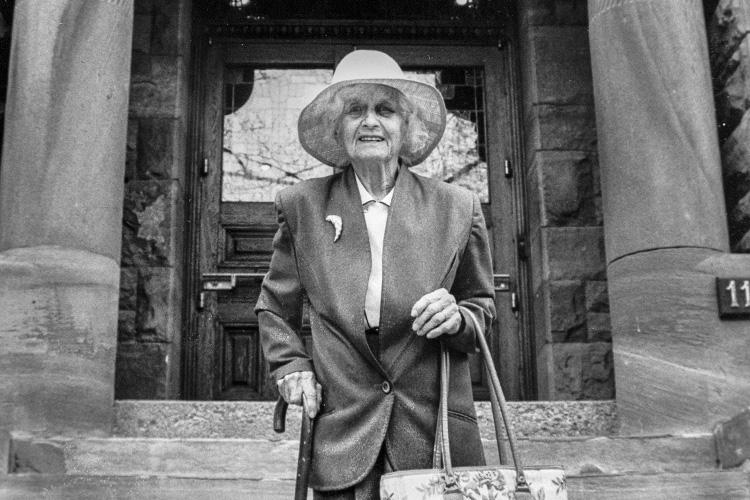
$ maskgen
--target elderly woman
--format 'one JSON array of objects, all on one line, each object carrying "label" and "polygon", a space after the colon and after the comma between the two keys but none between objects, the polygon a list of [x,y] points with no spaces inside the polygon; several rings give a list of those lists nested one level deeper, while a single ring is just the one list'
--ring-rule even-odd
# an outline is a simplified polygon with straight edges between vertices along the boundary
[{"label": "elderly woman", "polygon": [[[301,182],[280,192],[276,200],[279,228],[273,241],[274,254],[256,306],[264,351],[283,397],[291,404],[303,404],[310,417],[316,417],[311,483],[316,498],[377,499],[380,474],[387,471],[431,467],[438,408],[440,342],[450,350],[449,424],[454,465],[477,465],[485,463],[474,410],[467,354],[475,351],[476,332],[470,314],[486,327],[492,322],[494,311],[491,258],[481,206],[476,196],[461,188],[413,174],[408,168],[423,161],[439,142],[445,127],[446,109],[436,87],[407,79],[394,60],[382,52],[359,50],[346,55],[337,68],[332,82],[303,110],[299,119],[299,138],[306,151],[325,164],[342,168],[336,175]],[[304,296],[308,298],[312,341],[309,351],[300,336]]]}]

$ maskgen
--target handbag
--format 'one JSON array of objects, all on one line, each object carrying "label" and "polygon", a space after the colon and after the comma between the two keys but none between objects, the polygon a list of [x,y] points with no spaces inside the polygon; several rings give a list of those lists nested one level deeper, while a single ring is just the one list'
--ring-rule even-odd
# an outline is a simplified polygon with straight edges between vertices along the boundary
[{"label": "handbag", "polygon": [[384,474],[380,481],[380,500],[508,500],[517,499],[552,500],[567,500],[566,477],[562,466],[522,466],[517,456],[515,439],[507,413],[506,403],[487,343],[477,320],[471,312],[467,311],[474,325],[490,386],[490,396],[496,439],[501,462],[505,463],[501,440],[502,435],[500,419],[502,418],[510,449],[513,465],[452,467],[448,431],[448,385],[450,370],[448,350],[441,343],[441,362],[440,399],[432,469],[397,471]]}]

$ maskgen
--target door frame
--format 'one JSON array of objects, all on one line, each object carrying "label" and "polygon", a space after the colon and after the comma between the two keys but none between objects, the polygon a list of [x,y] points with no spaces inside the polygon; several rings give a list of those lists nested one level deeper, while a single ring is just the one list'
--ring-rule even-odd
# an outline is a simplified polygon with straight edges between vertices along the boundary
[{"label": "door frame", "polygon": [[[201,226],[218,217],[201,209],[212,196],[220,196],[220,192],[210,190],[204,181],[208,174],[221,175],[221,147],[210,143],[211,137],[221,139],[222,134],[210,128],[221,123],[222,106],[207,108],[206,95],[220,90],[211,87],[224,84],[220,79],[209,79],[211,65],[244,64],[284,64],[290,46],[303,47],[295,64],[317,66],[328,59],[334,66],[352,48],[385,48],[406,66],[439,65],[439,61],[415,59],[414,46],[440,45],[441,56],[461,61],[462,65],[481,65],[495,70],[486,71],[486,86],[493,84],[501,91],[486,94],[495,98],[487,101],[487,134],[500,138],[496,141],[487,140],[489,196],[494,209],[486,215],[489,228],[505,228],[505,235],[492,229],[493,260],[494,272],[511,274],[510,283],[496,278],[496,288],[508,285],[509,294],[499,293],[496,302],[499,321],[505,321],[506,349],[501,349],[497,334],[490,337],[490,346],[496,354],[496,364],[503,380],[508,400],[536,399],[536,370],[529,262],[525,255],[524,241],[528,241],[525,184],[522,169],[514,167],[523,165],[516,48],[508,41],[490,49],[486,42],[476,45],[457,45],[446,39],[426,43],[396,40],[386,43],[382,40],[352,43],[346,40],[311,43],[299,40],[250,40],[242,38],[215,38],[206,34],[195,38],[192,51],[192,70],[188,122],[188,161],[185,203],[184,287],[181,386],[183,399],[210,399],[210,394],[198,390],[199,382],[211,368],[198,355],[208,347],[199,333],[211,319],[199,311],[198,299],[202,286],[200,275],[207,259],[215,262],[218,242],[202,241]],[[493,186],[508,182],[511,199],[493,198]],[[497,117],[508,115],[507,120],[489,119],[492,112]],[[505,165],[490,164],[491,157],[497,163],[501,158]],[[502,246],[513,251],[498,252]],[[200,252],[201,246],[211,252]]]}]

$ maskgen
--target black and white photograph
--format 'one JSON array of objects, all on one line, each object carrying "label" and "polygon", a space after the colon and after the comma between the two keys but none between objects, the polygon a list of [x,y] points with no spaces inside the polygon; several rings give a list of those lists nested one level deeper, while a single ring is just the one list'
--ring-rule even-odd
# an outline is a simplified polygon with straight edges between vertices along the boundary
[{"label": "black and white photograph", "polygon": [[750,500],[750,0],[0,0],[0,500]]}]

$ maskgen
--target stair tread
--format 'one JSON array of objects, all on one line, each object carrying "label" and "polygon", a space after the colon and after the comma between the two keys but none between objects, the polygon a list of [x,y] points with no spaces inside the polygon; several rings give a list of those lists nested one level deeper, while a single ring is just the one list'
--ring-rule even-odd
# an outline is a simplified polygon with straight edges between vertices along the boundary
[{"label": "stair tread", "polygon": [[[53,444],[61,449],[67,472],[73,474],[100,475],[158,475],[178,477],[237,478],[254,480],[271,479],[293,479],[295,475],[298,441],[292,440],[180,438],[117,438],[100,438],[64,439],[31,442],[47,445]],[[612,437],[527,438],[518,440],[519,455],[525,464],[563,464],[569,474],[610,474],[630,472],[648,473],[694,471],[711,471],[716,469],[716,454],[712,434],[686,436]],[[485,440],[484,445],[488,463],[499,463],[495,442]]]},{"label": "stair tread", "polygon": [[[272,428],[274,403],[265,401],[178,401],[120,400],[115,402],[114,409],[115,418],[114,433],[119,436],[148,437],[253,437],[271,439],[276,438]],[[510,402],[508,406],[510,419],[517,436],[598,436],[614,434],[617,425],[615,401],[570,401]],[[481,434],[485,438],[494,438],[494,433],[489,402],[480,402],[475,405]],[[299,434],[300,411],[293,408],[287,413],[287,439],[295,439]]]},{"label": "stair tread", "polygon": [[[128,498],[170,500],[189,498],[193,500],[221,500],[242,499],[277,500],[291,498],[294,487],[294,481],[223,479],[166,478],[150,477],[92,477],[69,475],[19,474],[0,477],[0,498],[11,500],[25,500],[29,498],[55,498],[89,500],[112,498]],[[750,475],[742,470],[693,473],[673,473],[585,476],[568,478],[568,500],[591,500],[672,499],[676,498],[733,500],[750,498]]]}]

